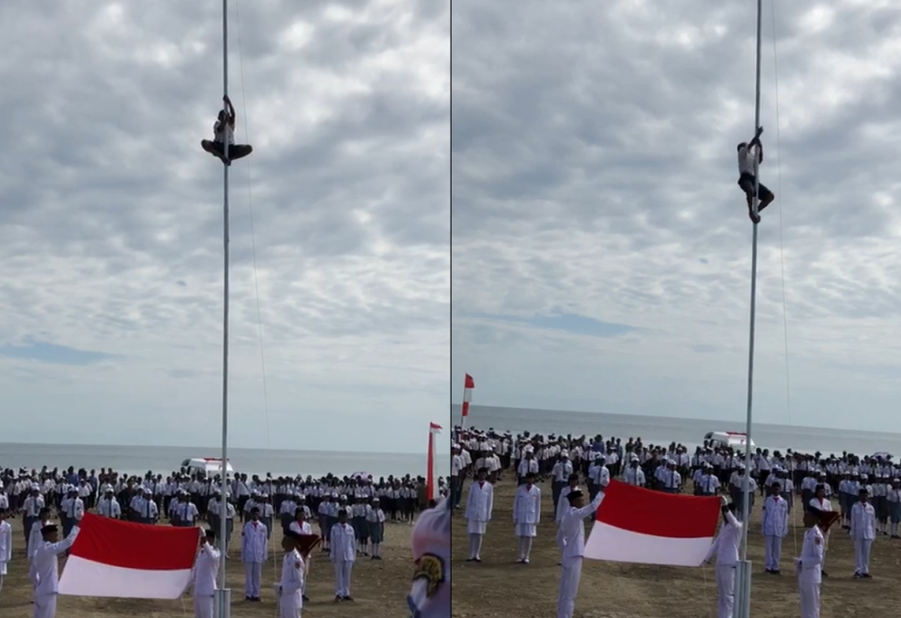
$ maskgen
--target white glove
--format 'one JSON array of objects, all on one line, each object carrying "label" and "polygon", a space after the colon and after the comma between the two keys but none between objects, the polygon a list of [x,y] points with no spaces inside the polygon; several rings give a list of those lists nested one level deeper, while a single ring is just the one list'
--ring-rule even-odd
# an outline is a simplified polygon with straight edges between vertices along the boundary
[{"label": "white glove", "polygon": [[726,496],[721,496],[721,503],[723,507],[728,506],[729,502]]}]

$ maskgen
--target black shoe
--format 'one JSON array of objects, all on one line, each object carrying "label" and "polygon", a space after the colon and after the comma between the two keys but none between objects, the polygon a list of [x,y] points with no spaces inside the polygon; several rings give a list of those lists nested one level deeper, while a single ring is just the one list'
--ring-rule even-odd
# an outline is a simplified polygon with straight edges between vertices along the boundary
[{"label": "black shoe", "polygon": [[336,595],[335,598],[335,602],[339,602],[343,601],[343,599],[341,595]]},{"label": "black shoe", "polygon": [[472,562],[476,559],[472,558],[468,558],[467,557],[466,562]]},{"label": "black shoe", "polygon": [[353,602],[355,600],[350,596],[345,596],[344,598],[343,596],[343,601]]},{"label": "black shoe", "polygon": [[824,570],[822,570],[821,573],[822,577],[827,577],[829,576],[827,572]]},{"label": "black shoe", "polygon": [[245,601],[252,601],[252,597],[248,596],[245,596]]},{"label": "black shoe", "polygon": [[304,594],[303,596],[302,594],[302,600],[305,602],[309,602],[310,600],[308,596]]},{"label": "black shoe", "polygon": [[865,573],[861,575],[863,576],[861,577],[866,578],[872,578],[871,574],[867,573]]}]

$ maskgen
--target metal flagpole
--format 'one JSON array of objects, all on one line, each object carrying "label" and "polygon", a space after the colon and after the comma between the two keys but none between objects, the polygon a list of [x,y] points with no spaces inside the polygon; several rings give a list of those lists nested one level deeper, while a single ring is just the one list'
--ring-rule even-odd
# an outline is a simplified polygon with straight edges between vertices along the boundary
[{"label": "metal flagpole", "polygon": [[[742,507],[742,527],[741,560],[736,571],[736,593],[735,618],[750,618],[751,564],[747,559],[748,549],[748,534],[750,514],[750,486],[752,427],[753,377],[755,342],[756,296],[758,245],[758,224],[754,222],[752,241],[752,261],[749,350],[745,458],[745,468]],[[757,21],[755,107],[755,136],[760,126],[762,4],[762,0],[757,1]],[[752,204],[754,216],[758,215],[759,169],[759,144],[754,152],[755,186]]]},{"label": "metal flagpole", "polygon": [[[223,231],[224,257],[223,348],[222,405],[222,445],[220,475],[221,489],[219,543],[220,556],[219,579],[216,614],[218,618],[230,618],[230,591],[226,586],[227,513],[228,497],[228,484],[227,474],[228,466],[227,439],[228,417],[228,334],[229,302],[229,165],[224,162],[224,227]],[[223,98],[228,94],[227,0],[222,0],[223,36]],[[223,99],[223,108],[225,112],[225,122],[221,129],[223,143],[224,159],[228,162],[229,148],[228,106]]]}]

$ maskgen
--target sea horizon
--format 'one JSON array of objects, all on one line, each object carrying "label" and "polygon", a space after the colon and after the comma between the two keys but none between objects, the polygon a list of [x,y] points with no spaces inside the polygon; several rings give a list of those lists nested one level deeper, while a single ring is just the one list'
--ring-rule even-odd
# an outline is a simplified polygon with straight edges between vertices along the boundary
[{"label": "sea horizon", "polygon": [[[0,443],[0,468],[39,470],[43,467],[65,469],[69,467],[99,470],[105,468],[131,475],[142,475],[149,471],[165,476],[179,469],[182,461],[188,458],[221,457],[221,447],[25,443]],[[372,474],[375,479],[390,476],[426,476],[427,453],[316,450],[312,449],[282,449],[229,447],[228,460],[237,472],[262,475],[269,473],[276,477],[297,475],[319,477],[329,473],[340,476],[361,472]],[[449,455],[439,454],[436,458],[437,473],[443,477],[449,473]]]},{"label": "sea horizon", "polygon": [[[702,444],[704,434],[710,431],[730,431],[745,432],[745,421],[718,420],[641,415],[613,414],[600,412],[551,410],[494,406],[471,405],[466,425],[485,430],[493,427],[498,432],[510,431],[514,434],[524,432],[595,437],[599,433],[605,438],[618,437],[624,442],[630,438],[641,437],[645,444],[667,445],[672,441],[693,448]],[[784,452],[788,449],[809,453],[840,454],[845,451],[859,455],[869,455],[882,451],[901,455],[901,433],[761,423],[752,424],[751,439],[757,447]],[[461,426],[460,404],[451,404],[452,426]]]}]

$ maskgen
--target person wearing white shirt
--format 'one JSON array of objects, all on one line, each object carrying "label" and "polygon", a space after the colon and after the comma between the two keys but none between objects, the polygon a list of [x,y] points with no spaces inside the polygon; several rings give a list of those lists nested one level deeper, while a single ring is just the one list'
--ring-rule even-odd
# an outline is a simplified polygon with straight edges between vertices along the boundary
[{"label": "person wearing white shirt", "polygon": [[640,463],[639,458],[633,455],[630,459],[630,467],[623,472],[623,481],[628,484],[639,487],[645,487],[646,483],[646,478],[644,472],[640,467]]},{"label": "person wearing white shirt", "polygon": [[84,502],[78,495],[78,488],[70,485],[67,489],[67,497],[62,500],[60,507],[62,518],[63,532],[63,536],[67,537],[72,528],[75,526],[77,519],[80,519],[84,512]]},{"label": "person wearing white shirt", "polygon": [[216,531],[208,528],[201,542],[201,546],[192,573],[194,618],[214,618],[214,608],[215,594],[218,589],[216,580],[220,565],[221,553],[214,545],[216,538]]},{"label": "person wearing white shirt", "polygon": [[306,578],[305,560],[299,549],[299,538],[300,534],[291,529],[297,521],[291,523],[282,540],[281,545],[286,554],[283,559],[281,578],[277,589],[279,597],[278,602],[279,618],[297,618],[301,616]]},{"label": "person wearing white shirt", "polygon": [[825,533],[833,521],[838,518],[838,514],[818,510],[810,506],[804,513],[804,524],[807,529],[804,536],[800,557],[796,561],[796,572],[798,576],[801,618],[820,618],[820,591],[822,579],[821,566],[824,553],[825,539]]},{"label": "person wearing white shirt", "polygon": [[581,490],[577,489],[567,495],[570,506],[559,525],[556,540],[558,546],[562,553],[562,572],[558,599],[557,618],[572,618],[574,611],[576,598],[580,581],[585,542],[584,533],[584,519],[596,511],[605,497],[605,492],[599,492],[588,506],[584,506],[584,495]]},{"label": "person wearing white shirt", "polygon": [[0,592],[2,592],[3,581],[7,573],[7,564],[11,561],[12,553],[12,529],[10,524],[6,519],[6,510],[0,510]]},{"label": "person wearing white shirt", "polygon": [[484,535],[487,529],[487,524],[491,519],[493,508],[493,485],[486,480],[487,472],[486,468],[480,468],[478,472],[478,479],[470,485],[464,516],[467,520],[467,529],[470,541],[470,555],[467,561],[481,562],[480,552]]},{"label": "person wearing white shirt", "polygon": [[[297,535],[313,535],[312,526],[305,520],[306,514],[302,508],[295,509],[295,520],[290,523],[288,530]],[[310,571],[312,554],[303,555],[304,561],[304,579],[302,593],[302,601],[309,601],[305,594],[306,584]]]},{"label": "person wearing white shirt", "polygon": [[533,540],[537,533],[537,526],[540,522],[541,500],[541,491],[534,483],[535,475],[529,472],[526,476],[526,483],[518,487],[515,495],[513,509],[513,517],[516,535],[519,539],[519,563],[529,564],[530,552]]},{"label": "person wearing white shirt", "polygon": [[79,528],[77,524],[63,541],[59,541],[59,530],[57,526],[50,524],[41,528],[42,542],[35,552],[29,571],[29,575],[34,587],[34,618],[55,618],[58,592],[58,555],[67,551],[73,544],[79,532]]},{"label": "person wearing white shirt", "polygon": [[[234,143],[234,132],[236,120],[236,112],[229,98],[225,96],[223,100],[227,109],[221,110],[213,127],[214,141],[202,140],[201,145],[203,149],[223,161],[226,165],[230,165],[231,161],[247,156],[253,151],[252,146]],[[225,147],[226,142],[228,146],[228,152],[226,158]]]},{"label": "person wearing white shirt", "polygon": [[717,613],[717,618],[733,618],[736,565],[739,559],[739,548],[741,541],[743,524],[734,515],[735,503],[727,504],[726,498],[722,497],[723,504],[722,511],[724,522],[720,529],[718,534],[705,557],[704,562],[708,562],[716,555],[716,567],[715,572],[718,598]]},{"label": "person wearing white shirt", "polygon": [[[831,501],[826,496],[826,485],[822,484],[816,486],[815,491],[815,496],[809,501],[808,508],[812,508],[818,511],[831,512],[834,510]],[[827,530],[823,533],[825,538],[823,555],[821,563],[821,572],[824,577],[829,576],[825,570],[825,553],[829,547],[830,531]]]},{"label": "person wearing white shirt", "polygon": [[866,488],[860,488],[858,502],[854,504],[851,510],[851,519],[850,534],[855,550],[855,578],[871,578],[868,566],[872,544],[876,537],[876,516],[874,508],[868,501],[869,493]]},{"label": "person wearing white shirt", "polygon": [[774,482],[771,488],[771,495],[765,499],[763,506],[762,533],[765,539],[765,571],[770,574],[781,574],[780,567],[782,543],[788,531],[788,503],[781,495],[781,485]]},{"label": "person wearing white shirt", "polygon": [[899,522],[901,522],[901,479],[893,478],[890,487],[888,488],[886,497],[891,525],[891,539],[899,539]]},{"label": "person wearing white shirt", "polygon": [[553,505],[556,512],[558,505],[561,491],[566,486],[568,481],[574,470],[567,451],[561,451],[559,455],[559,459],[554,465],[551,472],[553,478],[552,491]]},{"label": "person wearing white shirt", "polygon": [[100,499],[98,506],[98,514],[104,517],[116,519],[120,519],[122,514],[120,505],[114,496],[113,490],[110,487],[105,493],[105,497]]},{"label": "person wearing white shirt", "polygon": [[[764,128],[759,127],[755,136],[749,143],[741,142],[737,147],[740,176],[738,183],[746,195],[750,218],[756,224],[760,222],[759,213],[769,205],[775,198],[771,191],[757,180],[756,174],[759,164],[763,162],[763,148],[759,138]],[[753,201],[756,184],[757,196],[760,201],[758,206],[756,218],[753,209]]]},{"label": "person wearing white shirt", "polygon": [[610,472],[606,465],[606,457],[599,453],[595,453],[593,457],[594,460],[588,469],[588,477],[589,481],[588,486],[590,499],[593,499],[599,491],[604,491],[610,480]]},{"label": "person wearing white shirt", "polygon": [[267,557],[268,549],[268,532],[265,525],[259,520],[259,509],[255,507],[251,511],[251,520],[246,523],[242,532],[242,541],[241,558],[244,565],[245,575],[245,601],[260,602],[260,591],[262,567]]},{"label": "person wearing white shirt", "polygon": [[330,557],[334,565],[336,582],[336,592],[335,601],[353,601],[350,591],[350,587],[352,570],[356,555],[355,533],[353,527],[347,523],[347,509],[340,509],[338,513],[338,522],[332,528],[330,532]]}]

